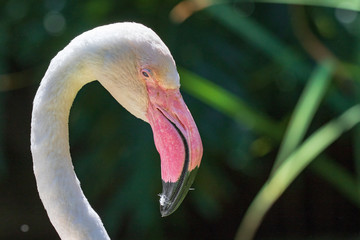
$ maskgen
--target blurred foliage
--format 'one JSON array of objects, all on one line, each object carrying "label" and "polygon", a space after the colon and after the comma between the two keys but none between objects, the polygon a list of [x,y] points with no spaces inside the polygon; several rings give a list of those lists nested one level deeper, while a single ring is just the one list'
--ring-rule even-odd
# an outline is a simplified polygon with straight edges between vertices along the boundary
[{"label": "blurred foliage", "polygon": [[[0,239],[56,239],[57,235],[47,218],[38,196],[32,170],[29,146],[29,133],[32,98],[51,58],[73,38],[82,32],[97,26],[114,22],[131,21],[143,23],[157,32],[173,53],[182,79],[182,92],[198,126],[204,144],[204,157],[194,185],[195,191],[190,191],[181,207],[170,217],[160,218],[157,194],[161,191],[159,157],[154,146],[150,126],[127,113],[96,81],[87,85],[79,92],[70,114],[70,145],[75,168],[85,194],[102,219],[112,239],[234,239],[240,223],[252,235],[260,225],[255,239],[358,239],[360,219],[359,181],[360,177],[359,127],[344,133],[359,121],[360,37],[360,16],[357,1],[338,1],[268,0],[264,3],[249,1],[227,1],[221,4],[211,1],[143,0],[105,1],[96,0],[80,1],[52,0],[2,0],[0,10],[0,192]],[[271,4],[271,2],[295,3],[300,5]]]}]

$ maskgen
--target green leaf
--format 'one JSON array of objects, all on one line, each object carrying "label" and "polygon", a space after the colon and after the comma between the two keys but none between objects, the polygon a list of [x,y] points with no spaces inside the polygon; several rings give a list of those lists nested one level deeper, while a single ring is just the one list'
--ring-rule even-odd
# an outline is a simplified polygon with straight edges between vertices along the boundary
[{"label": "green leaf", "polygon": [[273,121],[269,118],[257,112],[250,107],[241,99],[228,91],[213,83],[201,77],[182,68],[178,68],[179,72],[181,76],[182,86],[188,93],[198,98],[207,104],[219,111],[251,129],[256,129],[257,132],[267,135],[276,139],[280,139],[282,132],[281,128]]},{"label": "green leaf", "polygon": [[346,131],[350,129],[360,122],[360,104],[354,106],[338,117],[319,129],[313,134],[283,162],[275,172],[273,176],[269,178],[252,202],[246,213],[240,226],[235,239],[240,240],[252,239],[255,233],[266,213],[274,203],[301,172],[310,163],[325,149],[342,135]]},{"label": "green leaf", "polygon": [[226,4],[219,4],[221,5],[211,6],[205,9],[209,14],[240,37],[242,39],[246,40],[248,43],[261,50],[281,66],[288,70],[301,76],[308,72],[309,67],[298,54],[288,47],[279,39],[260,25],[254,20],[250,18],[246,18],[242,17],[240,10],[237,10]]},{"label": "green leaf", "polygon": [[318,6],[336,8],[346,9],[347,10],[360,11],[360,2],[357,0],[349,0],[345,1],[333,0],[255,0],[256,2],[271,3],[290,4],[307,5]]},{"label": "green leaf", "polygon": [[279,153],[276,159],[273,167],[272,172],[274,172],[277,168],[289,155],[298,145],[302,141],[311,122],[318,108],[328,86],[331,79],[331,74],[334,68],[334,64],[331,62],[325,62],[325,63],[317,67],[310,78],[296,106],[284,136],[282,143],[280,147]]}]

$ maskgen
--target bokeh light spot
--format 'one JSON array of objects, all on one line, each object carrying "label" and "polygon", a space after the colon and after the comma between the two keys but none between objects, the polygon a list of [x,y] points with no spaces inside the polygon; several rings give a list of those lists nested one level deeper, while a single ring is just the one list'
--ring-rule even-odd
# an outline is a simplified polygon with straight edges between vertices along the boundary
[{"label": "bokeh light spot", "polygon": [[349,24],[355,21],[357,17],[358,13],[355,11],[344,9],[339,8],[335,9],[335,16],[339,22],[343,23],[344,24]]},{"label": "bokeh light spot", "polygon": [[43,24],[46,30],[46,31],[52,35],[60,35],[65,29],[66,25],[66,21],[63,15],[57,12],[50,12],[45,16]]},{"label": "bokeh light spot", "polygon": [[25,233],[29,231],[30,229],[29,225],[25,224],[23,224],[20,226],[20,230]]}]

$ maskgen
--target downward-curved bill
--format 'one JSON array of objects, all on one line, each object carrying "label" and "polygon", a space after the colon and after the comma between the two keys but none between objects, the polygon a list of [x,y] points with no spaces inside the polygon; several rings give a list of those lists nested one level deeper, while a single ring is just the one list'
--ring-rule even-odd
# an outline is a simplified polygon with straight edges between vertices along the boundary
[{"label": "downward-curved bill", "polygon": [[161,161],[161,172],[163,187],[163,191],[160,195],[160,210],[163,217],[171,214],[178,208],[189,190],[194,180],[197,170],[200,165],[202,154],[202,145],[200,136],[195,123],[178,89],[165,90],[155,84],[147,84],[149,96],[149,104],[147,114],[148,119],[153,131],[154,139],[156,147],[160,155]]}]

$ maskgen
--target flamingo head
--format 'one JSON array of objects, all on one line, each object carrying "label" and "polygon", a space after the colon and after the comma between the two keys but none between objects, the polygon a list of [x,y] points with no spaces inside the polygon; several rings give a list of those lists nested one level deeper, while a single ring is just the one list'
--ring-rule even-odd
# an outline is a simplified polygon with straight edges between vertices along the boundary
[{"label": "flamingo head", "polygon": [[189,190],[192,184],[201,161],[202,153],[202,142],[196,125],[179,91],[180,85],[179,77],[174,60],[168,48],[152,30],[142,25],[133,23],[128,23],[123,25],[119,47],[113,44],[111,48],[104,48],[105,53],[102,60],[104,68],[111,68],[111,71],[101,71],[110,74],[104,77],[108,81],[100,81],[119,103],[135,116],[142,119],[150,124],[153,131],[155,145],[161,159],[161,174],[163,190],[160,196],[160,210],[162,216],[167,216],[174,212],[179,206]]}]

